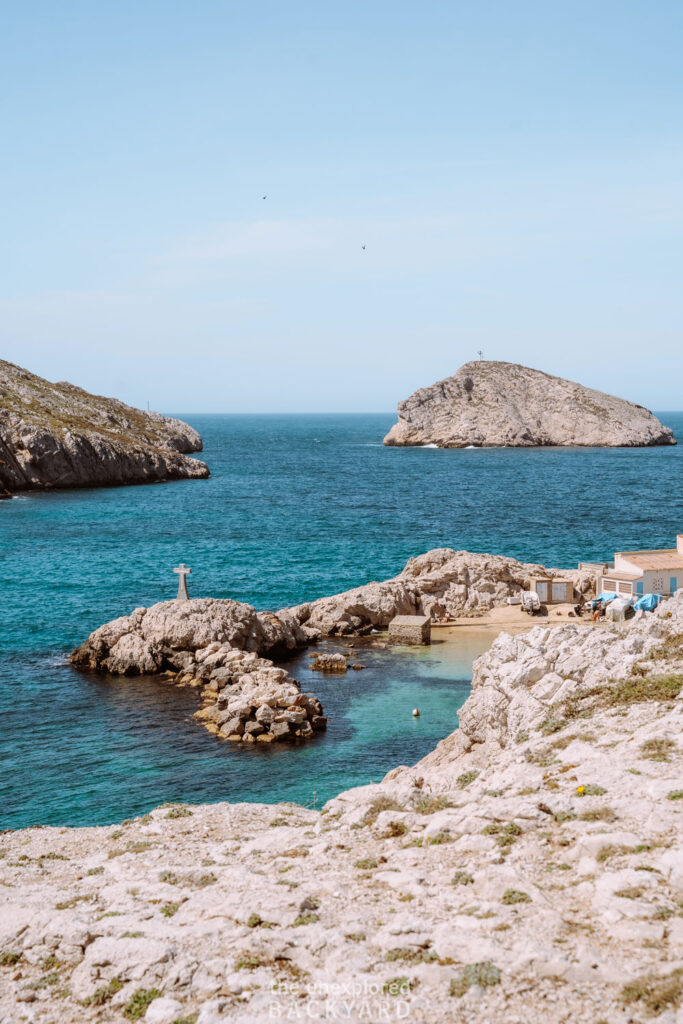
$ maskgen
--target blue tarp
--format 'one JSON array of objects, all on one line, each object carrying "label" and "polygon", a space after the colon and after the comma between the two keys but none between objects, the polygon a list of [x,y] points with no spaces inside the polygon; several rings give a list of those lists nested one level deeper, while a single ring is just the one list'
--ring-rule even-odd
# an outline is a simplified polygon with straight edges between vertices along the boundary
[{"label": "blue tarp", "polygon": [[640,610],[653,611],[663,599],[662,595],[650,593],[648,593],[639,598],[636,602],[634,606],[636,610]]},{"label": "blue tarp", "polygon": [[609,602],[616,599],[618,595],[613,592],[603,592],[590,602],[592,608],[594,607],[600,602],[608,603]]}]

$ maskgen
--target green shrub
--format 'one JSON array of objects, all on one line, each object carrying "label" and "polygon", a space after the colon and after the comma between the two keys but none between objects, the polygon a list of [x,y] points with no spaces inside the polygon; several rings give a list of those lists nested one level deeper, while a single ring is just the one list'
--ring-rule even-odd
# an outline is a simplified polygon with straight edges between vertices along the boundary
[{"label": "green shrub", "polygon": [[480,774],[479,770],[471,769],[459,775],[456,780],[456,783],[459,788],[463,789],[470,785]]},{"label": "green shrub", "polygon": [[450,982],[449,995],[456,997],[462,997],[474,984],[484,988],[499,984],[501,979],[501,973],[498,967],[488,960],[464,966],[460,971]]},{"label": "green shrub", "polygon": [[509,888],[505,891],[502,897],[502,903],[506,905],[512,905],[531,902],[531,897],[525,892]]},{"label": "green shrub", "polygon": [[156,987],[149,990],[137,989],[133,994],[123,1010],[124,1016],[131,1020],[138,1020],[144,1016],[149,1005],[157,998],[161,997],[162,993]]}]

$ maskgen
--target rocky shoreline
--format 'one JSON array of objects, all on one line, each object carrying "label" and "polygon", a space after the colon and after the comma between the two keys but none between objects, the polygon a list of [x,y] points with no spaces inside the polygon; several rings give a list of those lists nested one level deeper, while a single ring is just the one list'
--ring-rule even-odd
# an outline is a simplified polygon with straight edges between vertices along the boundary
[{"label": "rocky shoreline", "polygon": [[472,692],[460,713],[460,727],[417,765],[393,769],[383,782],[342,793],[320,811],[291,805],[166,805],[130,822],[102,828],[32,828],[0,836],[0,1020],[67,1024],[144,1019],[151,1024],[236,1024],[271,1019],[409,1020],[423,1024],[645,1023],[680,1024],[683,999],[683,755],[683,593],[640,621],[599,631],[537,627],[521,637],[500,636],[475,664]]},{"label": "rocky shoreline", "polygon": [[[160,603],[149,608],[140,608],[95,630],[69,657],[75,668],[118,675],[158,674],[173,684],[199,689],[203,705],[193,717],[212,734],[232,742],[261,743],[309,739],[328,726],[321,703],[313,694],[301,694],[299,683],[274,662],[327,636],[362,636],[386,627],[397,614],[428,613],[437,600],[449,615],[477,616],[527,587],[532,576],[568,575],[564,572],[501,557],[437,549],[410,560],[399,576],[276,613],[256,612],[252,606],[235,601],[206,598]],[[312,667],[319,671],[346,672],[347,660],[340,654],[323,654],[314,659]],[[586,593],[593,583],[589,574],[572,573],[578,593]]]},{"label": "rocky shoreline", "polygon": [[0,359],[0,497],[9,497],[18,492],[37,489],[89,487],[144,483],[189,478],[205,478],[210,475],[206,464],[185,454],[203,450],[201,436],[183,421],[130,407],[114,399],[93,395],[69,383],[52,383]]},{"label": "rocky shoreline", "polygon": [[199,689],[203,705],[193,717],[211,733],[233,742],[269,744],[275,741],[307,740],[327,726],[320,701],[312,694],[303,694],[297,681],[263,654],[283,655],[304,645],[312,636],[291,617],[256,612],[253,607],[232,600],[200,599],[163,602],[148,608],[141,608],[94,631],[83,645],[71,653],[70,661],[76,668],[119,675],[161,674],[168,683]]}]

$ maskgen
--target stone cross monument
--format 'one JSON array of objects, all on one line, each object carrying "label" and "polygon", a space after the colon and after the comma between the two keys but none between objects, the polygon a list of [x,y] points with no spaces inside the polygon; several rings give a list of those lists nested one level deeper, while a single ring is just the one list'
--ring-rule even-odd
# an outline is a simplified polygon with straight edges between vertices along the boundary
[{"label": "stone cross monument", "polygon": [[174,573],[180,574],[179,575],[178,591],[176,601],[185,601],[189,599],[186,580],[186,576],[193,571],[182,562],[179,567],[173,569]]}]

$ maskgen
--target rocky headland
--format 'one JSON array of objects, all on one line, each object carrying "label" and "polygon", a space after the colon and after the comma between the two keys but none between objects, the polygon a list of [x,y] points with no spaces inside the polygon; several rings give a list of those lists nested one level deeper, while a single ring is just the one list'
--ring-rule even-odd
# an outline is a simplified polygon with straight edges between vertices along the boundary
[{"label": "rocky headland", "polygon": [[276,616],[236,601],[203,598],[164,602],[146,608],[142,607],[95,630],[70,656],[71,663],[79,669],[119,675],[160,674],[169,684],[199,688],[203,705],[194,716],[211,733],[234,742],[270,743],[276,741],[308,739],[327,727],[320,702],[315,696],[301,693],[299,684],[265,655],[282,657],[317,637],[286,613]]},{"label": "rocky headland", "polygon": [[536,627],[521,637],[500,636],[475,664],[472,693],[459,714],[460,726],[418,765],[393,769],[383,782],[342,793],[320,810],[292,805],[165,805],[135,820],[100,828],[32,828],[0,836],[0,1020],[71,1023],[144,1020],[152,1024],[252,1024],[253,1020],[407,1020],[426,1024],[599,1024],[680,1024],[683,1000],[683,593],[642,619],[618,628]]},{"label": "rocky headland", "polygon": [[671,445],[676,443],[672,432],[644,407],[561,378],[516,364],[496,361],[477,361],[464,364],[455,375],[416,392],[398,405],[398,421],[383,440],[387,446],[420,446],[429,444],[447,448],[502,446],[519,447],[542,446],[571,446],[624,447]]},{"label": "rocky headland", "polygon": [[16,492],[34,489],[86,487],[142,483],[185,478],[204,478],[210,475],[206,464],[185,454],[202,450],[201,436],[183,421],[153,412],[147,413],[113,399],[93,395],[69,383],[51,383],[11,363],[0,360],[0,495],[6,497]]}]

